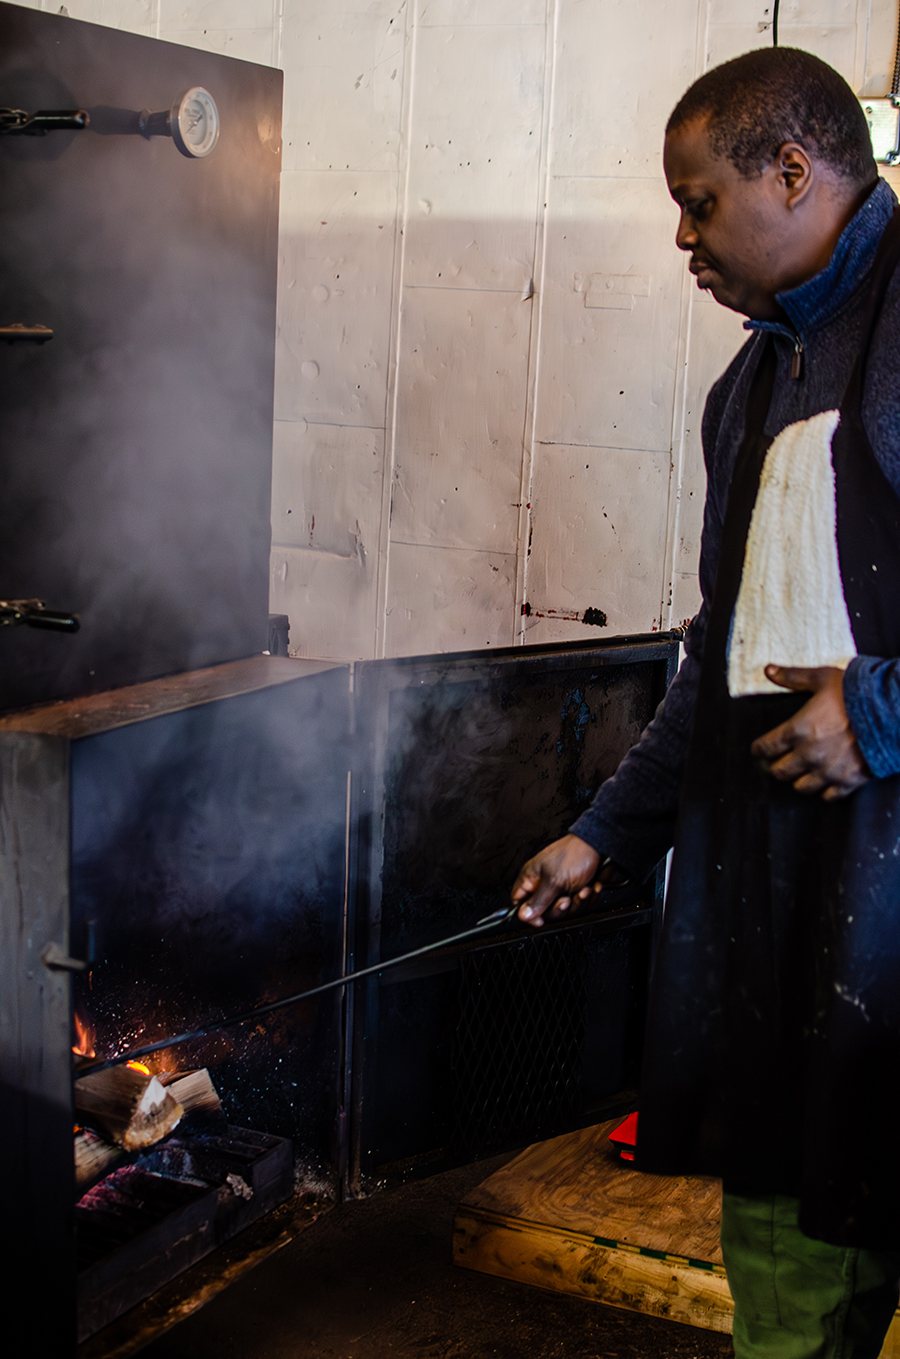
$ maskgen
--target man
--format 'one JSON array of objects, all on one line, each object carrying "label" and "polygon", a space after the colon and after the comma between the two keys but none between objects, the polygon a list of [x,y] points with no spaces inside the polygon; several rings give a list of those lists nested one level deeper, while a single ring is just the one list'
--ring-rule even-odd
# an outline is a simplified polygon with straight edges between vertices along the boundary
[{"label": "man", "polygon": [[750,337],[709,394],[702,429],[708,480],[700,569],[703,604],[685,639],[686,659],[651,725],[570,832],[525,864],[512,891],[521,918],[537,925],[576,909],[617,879],[642,877],[675,842],[663,933],[655,968],[642,1082],[638,1161],[650,1171],[717,1174],[723,1181],[723,1252],[735,1304],[735,1354],[779,1359],[876,1358],[896,1304],[900,1274],[900,1162],[893,1084],[900,1074],[900,507],[900,276],[900,219],[890,187],[878,179],[860,103],[836,72],[808,53],[779,48],[751,52],[704,75],[682,98],[667,124],[663,168],[680,217],[676,238],[701,289],[746,317]]}]

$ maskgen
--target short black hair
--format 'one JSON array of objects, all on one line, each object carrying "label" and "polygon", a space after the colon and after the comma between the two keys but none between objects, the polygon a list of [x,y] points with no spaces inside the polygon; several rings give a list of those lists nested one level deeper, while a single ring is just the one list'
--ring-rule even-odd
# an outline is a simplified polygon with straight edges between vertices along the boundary
[{"label": "short black hair", "polygon": [[866,118],[854,91],[832,67],[810,53],[796,48],[768,47],[745,53],[710,70],[693,83],[675,107],[666,125],[666,134],[697,118],[708,117],[710,147],[715,155],[729,160],[745,179],[759,176],[784,143],[794,140],[844,178],[858,185],[873,183],[877,175]]}]

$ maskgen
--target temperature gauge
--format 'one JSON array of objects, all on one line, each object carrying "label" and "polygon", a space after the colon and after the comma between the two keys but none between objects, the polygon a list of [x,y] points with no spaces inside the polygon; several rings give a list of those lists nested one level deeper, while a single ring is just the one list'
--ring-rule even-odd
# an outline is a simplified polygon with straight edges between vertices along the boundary
[{"label": "temperature gauge", "polygon": [[214,97],[205,89],[199,86],[188,89],[173,105],[169,115],[169,126],[174,142],[181,153],[191,158],[201,158],[210,154],[218,141],[220,126],[218,109]]}]

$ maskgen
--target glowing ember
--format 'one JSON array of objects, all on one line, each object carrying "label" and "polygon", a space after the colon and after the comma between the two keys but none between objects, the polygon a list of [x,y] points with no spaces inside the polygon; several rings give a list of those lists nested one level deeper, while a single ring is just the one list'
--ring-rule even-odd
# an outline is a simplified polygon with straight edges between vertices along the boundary
[{"label": "glowing ember", "polygon": [[78,1056],[88,1058],[96,1057],[94,1042],[95,1035],[89,1025],[76,1013],[74,1017],[75,1041],[72,1046],[72,1052]]},{"label": "glowing ember", "polygon": [[126,1063],[127,1068],[132,1069],[148,1076],[152,1074],[150,1068],[143,1063],[138,1061],[131,1060]]}]

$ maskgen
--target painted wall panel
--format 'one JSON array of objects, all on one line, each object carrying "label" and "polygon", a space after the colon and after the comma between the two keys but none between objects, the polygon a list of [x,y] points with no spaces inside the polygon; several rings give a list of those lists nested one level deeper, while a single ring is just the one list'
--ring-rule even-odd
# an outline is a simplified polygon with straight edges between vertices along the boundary
[{"label": "painted wall panel", "polygon": [[161,27],[159,37],[189,47],[220,53],[247,61],[265,65],[274,65],[276,37],[271,27],[252,28],[248,27],[229,28],[213,27],[199,29],[184,29]]},{"label": "painted wall panel", "polygon": [[859,84],[856,88],[859,94],[871,97],[886,95],[891,87],[898,28],[898,0],[870,0],[868,23],[860,22],[860,41],[858,45],[863,51],[863,69],[858,74]]},{"label": "painted wall panel", "polygon": [[693,293],[684,411],[681,423],[681,468],[676,482],[678,503],[674,565],[676,571],[695,572],[698,566],[706,480],[701,441],[701,423],[708,391],[747,338],[742,317],[716,304],[709,294],[697,291]]},{"label": "painted wall panel", "polygon": [[344,558],[357,557],[362,564],[378,556],[384,452],[383,431],[352,427],[275,421],[274,434],[272,510],[272,535],[274,545],[310,549]]},{"label": "painted wall panel", "polygon": [[276,419],[305,418],[338,423],[384,427],[393,275],[397,176],[293,171],[282,175],[279,280],[279,314],[276,347]]},{"label": "painted wall panel", "polygon": [[[783,25],[798,24],[856,24],[859,5],[857,0],[781,0],[779,11],[779,36]],[[771,27],[773,11],[772,0],[736,0],[709,0],[709,20],[711,24],[730,24],[751,22]]]},{"label": "painted wall panel", "polygon": [[272,518],[273,545],[271,605],[273,612],[286,613],[291,621],[290,646],[293,654],[334,657],[373,656],[376,630],[376,595],[384,454],[384,432],[359,428],[276,421],[274,439]]},{"label": "painted wall panel", "polygon": [[46,3],[38,7],[58,13],[66,13],[69,17],[148,36],[154,36],[156,31],[156,0],[66,0],[65,6],[61,6],[57,3]]},{"label": "painted wall panel", "polygon": [[671,626],[686,625],[695,615],[700,608],[701,596],[698,576],[694,573],[676,572],[673,580],[670,622]]},{"label": "painted wall panel", "polygon": [[[854,83],[857,58],[857,35],[855,27],[846,25],[815,25],[793,26],[779,19],[779,40],[781,45],[799,47],[816,55],[835,67],[850,83]],[[707,66],[712,67],[746,51],[771,45],[771,29],[759,31],[757,26],[751,23],[737,24],[721,24],[710,27],[708,38]]]},{"label": "painted wall panel", "polygon": [[590,607],[604,611],[609,634],[648,630],[659,626],[670,463],[667,453],[641,453],[619,448],[556,447],[541,450],[534,467],[532,533],[529,579],[529,600],[532,612],[526,624],[527,641],[541,641],[591,636],[594,628],[546,616],[551,612],[581,615]]},{"label": "painted wall panel", "polygon": [[172,29],[198,29],[211,28],[224,29],[276,27],[280,8],[278,0],[158,0],[160,26]]},{"label": "painted wall panel", "polygon": [[532,302],[523,302],[516,293],[415,289],[405,292],[401,327],[391,540],[510,552],[516,540],[522,470],[524,413]]},{"label": "painted wall panel", "polygon": [[547,230],[547,260],[543,286],[542,337],[537,396],[537,439],[542,442],[638,448],[666,449],[671,445],[678,317],[682,263],[673,242],[677,216],[661,180],[582,179],[554,181]]},{"label": "painted wall panel", "polygon": [[383,461],[383,435],[381,430],[276,421],[272,474],[272,613],[285,613],[291,621],[290,649],[293,655],[336,657],[374,655],[379,531],[381,520]]},{"label": "painted wall panel", "polygon": [[284,0],[280,57],[285,71],[284,129],[285,133],[284,169],[396,170],[400,136],[406,16],[406,0],[369,0],[364,6],[344,0]]},{"label": "painted wall panel", "polygon": [[[417,38],[412,135],[410,139],[404,281],[411,283],[523,289],[533,271],[544,83],[545,36],[543,27],[498,26],[423,28]],[[468,91],[466,100],[459,99],[462,88]]]},{"label": "painted wall panel", "polygon": [[671,0],[665,5],[635,4],[633,0],[559,0],[556,59],[556,82],[550,134],[550,168],[555,175],[629,176],[661,173],[662,132],[671,109],[695,74],[697,26],[704,8],[694,0]]},{"label": "painted wall panel", "polygon": [[392,547],[386,619],[386,655],[412,655],[440,651],[510,645],[514,641],[515,558],[513,554],[474,552],[396,543]]},{"label": "painted wall panel", "polygon": [[272,612],[288,614],[290,622],[290,650],[292,655],[327,659],[370,658],[374,656],[377,564],[374,559],[361,560],[357,556],[346,557],[300,548],[275,546],[272,550],[270,608]]},{"label": "painted wall panel", "polygon": [[548,0],[419,0],[418,13],[418,23],[420,27],[446,25],[545,24]]}]

